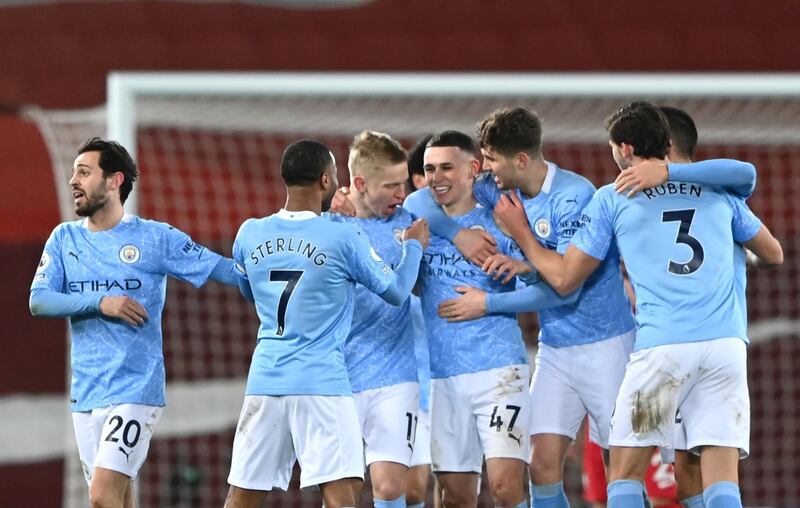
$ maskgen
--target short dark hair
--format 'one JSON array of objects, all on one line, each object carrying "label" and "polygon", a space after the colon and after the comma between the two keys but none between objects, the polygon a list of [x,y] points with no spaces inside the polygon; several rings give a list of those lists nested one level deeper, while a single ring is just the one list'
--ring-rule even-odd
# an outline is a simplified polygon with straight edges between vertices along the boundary
[{"label": "short dark hair", "polygon": [[611,141],[618,145],[625,143],[633,147],[634,155],[644,158],[665,158],[669,148],[669,128],[666,118],[659,108],[649,102],[637,101],[625,105],[607,117],[605,123]]},{"label": "short dark hair", "polygon": [[698,132],[695,124],[691,116],[685,111],[676,107],[666,106],[661,106],[660,109],[665,116],[668,122],[670,136],[673,147],[681,154],[689,158],[693,158],[694,151],[697,145],[698,137]]},{"label": "short dark hair", "polygon": [[497,109],[481,121],[478,128],[480,148],[489,148],[505,156],[510,156],[520,152],[524,152],[533,155],[540,153],[542,145],[542,126],[541,121],[535,113],[526,107],[519,107]]},{"label": "short dark hair", "polygon": [[117,172],[123,173],[124,179],[120,187],[120,199],[123,205],[133,188],[133,184],[139,176],[139,172],[133,159],[129,153],[122,145],[115,141],[105,140],[99,137],[92,137],[83,143],[78,150],[78,155],[88,152],[96,151],[100,153],[99,161],[99,165],[103,172],[105,179]]},{"label": "short dark hair", "polygon": [[291,144],[284,150],[281,160],[281,176],[287,186],[309,186],[315,184],[324,173],[333,163],[331,152],[329,147],[320,141],[312,139],[302,139]]},{"label": "short dark hair", "polygon": [[415,174],[424,176],[424,153],[428,142],[433,136],[432,134],[428,134],[418,140],[412,149],[408,152],[408,165],[409,179]]},{"label": "short dark hair", "polygon": [[437,147],[455,147],[476,157],[477,153],[476,146],[474,140],[468,135],[462,132],[453,130],[446,130],[433,135],[426,144],[426,148]]}]

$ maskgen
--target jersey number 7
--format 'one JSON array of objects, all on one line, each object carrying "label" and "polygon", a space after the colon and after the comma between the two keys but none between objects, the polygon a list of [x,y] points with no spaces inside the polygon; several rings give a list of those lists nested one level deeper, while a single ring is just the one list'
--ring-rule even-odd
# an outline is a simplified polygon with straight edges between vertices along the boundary
[{"label": "jersey number 7", "polygon": [[286,284],[279,299],[277,311],[277,325],[276,335],[282,336],[285,328],[285,316],[288,303],[295,288],[298,282],[304,273],[304,270],[270,270],[269,282],[282,282]]}]

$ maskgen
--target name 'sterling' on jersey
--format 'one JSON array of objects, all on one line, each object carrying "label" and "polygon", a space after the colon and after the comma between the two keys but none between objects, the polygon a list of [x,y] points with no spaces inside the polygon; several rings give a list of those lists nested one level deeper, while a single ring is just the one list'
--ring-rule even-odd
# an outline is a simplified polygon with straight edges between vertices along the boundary
[{"label": "name 'sterling' on jersey", "polygon": [[256,246],[255,250],[250,253],[250,257],[255,265],[268,256],[283,253],[292,253],[305,256],[318,266],[324,265],[327,258],[327,254],[321,251],[317,252],[318,247],[302,238],[297,239],[294,237],[290,236],[288,237],[278,237],[266,241]]}]

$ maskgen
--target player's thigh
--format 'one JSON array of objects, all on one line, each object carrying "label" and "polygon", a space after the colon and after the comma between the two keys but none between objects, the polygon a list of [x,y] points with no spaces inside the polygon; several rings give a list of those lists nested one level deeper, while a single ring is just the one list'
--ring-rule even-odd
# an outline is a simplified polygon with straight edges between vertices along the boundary
[{"label": "player's thigh", "polygon": [[354,395],[362,425],[366,461],[367,465],[377,462],[393,462],[409,467],[412,457],[418,424],[419,388],[417,383],[402,383],[360,392]]},{"label": "player's thigh", "polygon": [[363,482],[364,468],[364,452],[362,435],[356,405],[352,396],[323,396],[304,395],[300,396],[288,396],[286,409],[293,443],[301,470],[300,487],[304,489],[344,479],[357,479]]},{"label": "player's thigh", "polygon": [[363,480],[356,478],[345,478],[336,480],[319,485],[323,499],[323,503],[326,508],[337,508],[354,507],[360,505],[361,492],[363,485]]},{"label": "player's thigh", "polygon": [[442,506],[472,507],[476,506],[480,487],[480,473],[447,473],[441,472],[436,474],[436,478],[438,485],[442,491]]},{"label": "player's thigh", "polygon": [[489,481],[492,492],[496,493],[498,489],[517,492],[518,491],[524,496],[525,490],[524,483],[526,465],[525,461],[509,458],[490,458],[486,460],[487,477]]},{"label": "player's thigh", "polygon": [[418,415],[414,448],[410,464],[412,468],[419,466],[427,466],[431,464],[431,441],[430,416],[428,412],[420,409]]},{"label": "player's thigh", "polygon": [[529,434],[558,434],[574,440],[582,421],[586,414],[586,410],[575,387],[572,372],[573,359],[570,353],[571,348],[557,348],[540,343],[536,358],[536,365],[530,386],[530,419]]},{"label": "player's thigh", "polygon": [[576,374],[575,386],[588,413],[590,421],[590,439],[604,448],[608,448],[611,417],[617,397],[633,347],[635,332],[631,331],[625,334],[601,341],[576,347]]},{"label": "player's thigh", "polygon": [[632,353],[616,399],[615,408],[612,416],[609,442],[611,446],[624,447],[644,447],[655,446],[671,448],[673,443],[675,416],[679,403],[693,384],[699,357],[699,349],[695,342],[651,347]]},{"label": "player's thigh", "polygon": [[702,343],[705,347],[703,361],[698,370],[697,379],[692,389],[680,405],[680,414],[685,426],[687,449],[697,451],[703,446],[715,446],[739,448],[741,458],[747,457],[749,447],[750,421],[750,403],[747,383],[746,360],[746,346],[744,342],[735,338],[709,340]]},{"label": "player's thigh", "polygon": [[94,463],[94,468],[102,468],[120,473],[135,479],[146,458],[153,434],[153,430],[160,418],[162,411],[162,407],[134,404],[121,404],[116,406],[112,406],[104,416],[97,452]]},{"label": "player's thigh", "polygon": [[466,383],[465,388],[471,389],[476,423],[485,459],[496,458],[518,459],[526,463],[530,461],[530,409],[531,399],[527,390],[529,369],[527,365],[513,365],[470,374],[471,379],[465,379]]},{"label": "player's thigh", "polygon": [[125,505],[128,490],[132,488],[131,478],[126,474],[101,467],[95,467],[89,491],[89,496],[93,506],[113,506],[121,504]]},{"label": "player's thigh", "polygon": [[243,492],[230,490],[234,501],[258,498],[259,494],[247,491],[269,491],[275,488],[286,490],[290,480],[295,457],[287,414],[287,397],[249,395],[245,397],[235,434],[228,483]]},{"label": "player's thigh", "polygon": [[483,452],[475,421],[470,393],[464,389],[463,376],[431,379],[430,416],[430,448],[432,471],[437,472],[462,473],[480,473],[482,469]]},{"label": "player's thigh", "polygon": [[91,484],[92,475],[104,420],[98,416],[93,416],[93,411],[85,411],[83,412],[72,412],[73,427],[80,459],[81,465],[85,480],[87,484]]}]

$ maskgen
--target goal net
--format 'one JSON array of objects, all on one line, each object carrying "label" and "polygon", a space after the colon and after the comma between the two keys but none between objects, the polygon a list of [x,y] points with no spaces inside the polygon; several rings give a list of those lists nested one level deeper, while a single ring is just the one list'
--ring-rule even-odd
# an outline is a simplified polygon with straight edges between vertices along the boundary
[{"label": "goal net", "polygon": [[[800,504],[800,370],[794,359],[800,357],[800,240],[797,225],[800,221],[800,174],[793,166],[800,158],[800,80],[797,76],[681,75],[273,74],[216,74],[120,73],[109,78],[109,104],[81,111],[29,111],[40,127],[50,150],[63,220],[74,218],[66,184],[77,146],[90,136],[109,134],[134,152],[142,173],[131,202],[137,215],[171,223],[211,249],[229,255],[234,235],[245,218],[274,213],[286,199],[279,172],[280,155],[287,144],[301,137],[319,138],[331,146],[338,162],[341,182],[347,182],[347,147],[355,133],[367,128],[389,133],[410,147],[421,135],[452,128],[474,134],[476,122],[498,106],[528,105],[543,118],[545,158],[587,176],[597,187],[614,179],[616,173],[602,119],[627,101],[643,99],[684,109],[696,120],[701,138],[696,158],[729,157],[752,161],[759,170],[758,189],[749,204],[784,244],[786,263],[776,270],[749,271],[749,377],[752,402],[752,456],[742,463],[742,489],[745,505],[782,506]],[[236,290],[213,282],[198,290],[177,281],[170,281],[163,323],[169,401],[137,483],[142,507],[214,507],[223,505],[233,436],[257,327],[255,312]],[[69,452],[65,478],[65,507],[85,506],[86,492],[75,452]],[[269,506],[320,506],[318,496],[296,492],[271,495]],[[575,501],[580,494],[580,472],[575,463],[566,484]],[[527,320],[526,336],[535,337],[535,321]]]}]

